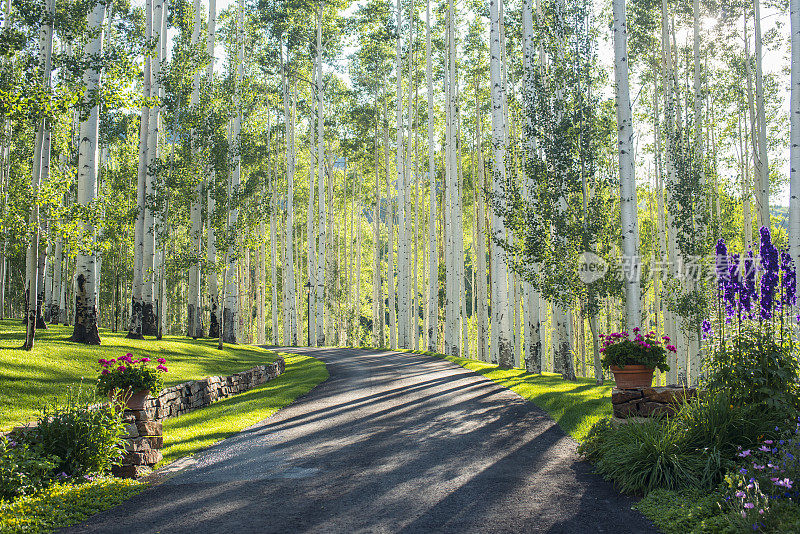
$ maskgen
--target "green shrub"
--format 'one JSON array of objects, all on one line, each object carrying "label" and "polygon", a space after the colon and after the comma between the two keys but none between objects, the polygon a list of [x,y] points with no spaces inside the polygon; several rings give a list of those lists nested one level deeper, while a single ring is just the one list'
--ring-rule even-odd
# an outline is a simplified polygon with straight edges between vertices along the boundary
[{"label": "green shrub", "polygon": [[87,401],[89,397],[78,391],[77,395],[70,393],[64,403],[55,403],[42,409],[36,430],[32,432],[31,439],[38,444],[45,455],[58,457],[60,461],[53,472],[71,477],[78,477],[107,472],[123,452],[121,438],[124,432],[124,426],[122,422],[122,410],[112,404],[100,404],[90,408]]},{"label": "green shrub", "polygon": [[681,427],[666,419],[654,417],[641,422],[622,424],[606,433],[596,453],[598,460],[596,464],[597,472],[611,480],[625,493],[642,494],[657,488],[672,489],[681,489],[701,486],[709,469],[715,469],[719,457],[712,451],[686,449]]},{"label": "green shrub", "polygon": [[731,342],[716,341],[704,364],[707,374],[704,385],[710,391],[727,393],[733,405],[765,404],[769,409],[793,415],[799,407],[800,367],[798,360],[798,347],[791,341],[792,335],[791,331],[787,332],[785,340],[765,327],[753,325],[744,322]]},{"label": "green shrub", "polygon": [[633,507],[647,517],[665,534],[731,534],[740,532],[730,525],[727,516],[721,511],[719,502],[722,498],[722,493],[717,490],[709,490],[690,489],[679,491],[658,489],[651,492]]},{"label": "green shrub", "polygon": [[591,462],[597,462],[602,456],[603,447],[608,436],[615,430],[610,418],[606,417],[597,421],[588,432],[583,442],[578,445],[578,453]]},{"label": "green shrub", "polygon": [[4,437],[0,437],[0,500],[7,500],[22,495],[28,495],[45,486],[49,481],[53,470],[59,462],[59,458],[41,455],[40,448],[23,441],[11,441]]}]

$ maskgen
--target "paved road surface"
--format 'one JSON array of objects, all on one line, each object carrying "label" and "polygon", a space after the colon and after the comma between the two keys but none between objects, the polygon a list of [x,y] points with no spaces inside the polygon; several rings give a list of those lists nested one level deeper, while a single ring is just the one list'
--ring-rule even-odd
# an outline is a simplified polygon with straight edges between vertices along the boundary
[{"label": "paved road surface", "polygon": [[63,533],[181,533],[360,532],[526,532],[571,533],[596,532],[633,533],[656,532],[650,523],[630,508],[632,501],[620,495],[575,456],[575,444],[543,411],[493,382],[443,360],[420,355],[345,349],[284,349],[311,354],[327,363],[331,379],[276,415],[198,455],[196,463],[164,483],[151,488],[125,503]]}]

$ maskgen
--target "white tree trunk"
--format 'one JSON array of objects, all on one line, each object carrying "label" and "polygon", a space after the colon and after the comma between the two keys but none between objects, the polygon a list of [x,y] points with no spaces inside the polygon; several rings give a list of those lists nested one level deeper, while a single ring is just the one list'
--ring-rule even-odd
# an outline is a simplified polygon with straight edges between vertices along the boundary
[{"label": "white tree trunk", "polygon": [[[490,0],[490,68],[491,86],[493,165],[492,191],[499,195],[505,182],[506,118],[504,113],[505,89],[502,78],[500,27],[501,0]],[[497,344],[496,351],[498,364],[504,368],[510,368],[513,362],[510,327],[508,312],[509,306],[507,278],[507,266],[503,251],[493,240],[491,244],[492,266],[492,322],[491,327]],[[491,231],[495,239],[502,239],[506,232],[504,221],[493,210]]]},{"label": "white tree trunk", "polygon": [[318,198],[318,228],[317,273],[315,283],[316,318],[315,317],[316,337],[315,344],[322,347],[326,342],[324,325],[325,303],[326,265],[327,258],[326,241],[326,222],[327,216],[326,211],[325,167],[326,163],[324,125],[324,98],[322,56],[322,7],[320,3],[318,14],[317,39],[317,72],[316,83],[317,105],[317,176]]},{"label": "white tree trunk", "polygon": [[[100,344],[97,321],[97,288],[96,251],[92,248],[88,254],[78,253],[76,262],[75,323],[72,337],[73,341],[89,344]],[[77,202],[83,207],[89,206],[97,197],[98,145],[99,131],[99,104],[95,103],[90,110],[87,119],[80,124],[78,163],[78,187]],[[99,56],[102,49],[103,33],[102,28],[106,7],[105,3],[98,2],[90,14],[88,27],[93,36],[86,45],[84,57],[87,62]],[[84,75],[85,92],[84,97],[86,103],[90,103],[94,95],[99,89],[101,70],[89,66]],[[95,228],[91,222],[82,222],[82,230],[88,242],[93,243],[95,239]]]},{"label": "white tree trunk", "polygon": [[[197,183],[192,194],[190,209],[190,252],[192,257],[188,275],[188,294],[187,317],[188,321],[187,336],[196,339],[203,336],[201,297],[201,268],[202,248],[201,244],[202,234],[202,197],[204,182],[202,175],[193,177]],[[194,23],[191,38],[191,47],[198,47],[202,23],[200,7],[200,0],[194,0]],[[202,159],[202,150],[199,146],[199,141],[196,137],[196,132],[192,132],[192,159],[193,169],[196,173],[205,175],[204,170],[200,164]],[[194,73],[193,87],[190,99],[190,108],[197,109],[200,101],[200,83],[201,73],[199,69]]]},{"label": "white tree trunk", "polygon": [[[229,207],[228,224],[230,228],[235,229],[238,225],[238,198],[241,175],[241,158],[239,149],[242,118],[241,91],[243,76],[244,48],[244,4],[243,0],[239,0],[237,15],[237,40],[236,45],[238,53],[234,102],[236,110],[233,127],[233,141],[234,161],[229,184],[228,199],[233,205]],[[228,343],[238,343],[237,330],[239,310],[238,279],[235,263],[236,249],[235,239],[230,239],[226,255],[228,264],[225,277],[225,297],[223,308],[221,339]]]},{"label": "white tree trunk", "polygon": [[800,265],[800,0],[790,0],[791,44],[791,85],[790,108],[790,196],[789,219],[789,248],[796,265]]},{"label": "white tree trunk", "polygon": [[435,157],[433,101],[433,90],[431,45],[430,0],[426,0],[426,75],[428,122],[427,126],[428,142],[428,176],[430,187],[429,241],[428,280],[428,311],[427,346],[429,351],[436,351],[438,347],[438,296],[439,292],[438,275],[439,267],[438,262],[437,239],[438,209],[437,203],[438,197],[436,177]]},{"label": "white tree trunk", "polygon": [[761,21],[760,10],[760,0],[754,0],[754,15],[755,47],[754,51],[755,59],[755,89],[758,141],[758,150],[759,168],[758,185],[760,192],[760,198],[759,211],[761,215],[761,224],[770,229],[769,171],[767,138],[765,108],[763,82]]},{"label": "white tree trunk", "polygon": [[[37,286],[40,231],[39,212],[39,191],[43,161],[46,157],[49,162],[49,140],[50,134],[48,120],[44,118],[37,122],[37,129],[34,142],[33,166],[31,183],[32,195],[31,210],[29,218],[29,223],[32,230],[32,236],[27,248],[26,263],[26,337],[24,348],[29,350],[33,348],[37,319],[37,303],[39,290]],[[39,30],[39,65],[42,87],[46,89],[50,89],[53,37],[53,28],[51,20],[55,13],[55,7],[54,0],[48,0],[45,6],[46,18]],[[43,154],[46,147],[48,151],[47,157]],[[9,14],[11,9],[9,4],[6,9]]]},{"label": "white tree trunk", "polygon": [[626,322],[629,333],[641,324],[641,309],[640,304],[641,294],[638,273],[638,220],[634,163],[633,156],[633,130],[628,78],[627,32],[625,0],[613,0],[615,73],[620,175],[620,204],[622,231],[622,249],[624,261],[630,262],[631,272],[626,273],[625,281],[626,297]]}]

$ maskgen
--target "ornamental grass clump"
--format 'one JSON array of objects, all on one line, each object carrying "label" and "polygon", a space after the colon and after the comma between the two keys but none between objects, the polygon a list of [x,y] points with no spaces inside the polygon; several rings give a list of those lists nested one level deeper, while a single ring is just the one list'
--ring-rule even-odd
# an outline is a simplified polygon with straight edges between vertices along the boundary
[{"label": "ornamental grass clump", "polygon": [[600,351],[603,355],[601,362],[605,370],[613,366],[623,368],[627,365],[643,365],[649,368],[656,368],[667,372],[670,368],[666,361],[668,352],[676,353],[676,348],[669,344],[670,340],[668,336],[658,336],[653,330],[643,335],[639,328],[634,328],[632,339],[628,332],[623,332],[607,334],[601,334],[602,344]]},{"label": "ornamental grass clump", "polygon": [[99,395],[106,396],[115,391],[135,393],[141,391],[159,392],[163,387],[163,374],[168,372],[165,358],[157,358],[155,363],[148,355],[136,360],[130,352],[124,356],[112,360],[98,359],[101,368],[97,383],[97,391]]},{"label": "ornamental grass clump", "polygon": [[704,364],[706,373],[704,385],[709,390],[727,392],[734,404],[760,404],[766,408],[793,415],[800,405],[800,368],[793,324],[800,316],[793,316],[792,310],[797,302],[795,265],[787,251],[779,251],[772,242],[769,229],[761,227],[759,257],[755,257],[752,250],[743,255],[729,254],[725,241],[721,238],[716,245],[716,266],[718,307],[714,325],[710,320],[703,321],[702,332],[708,349]]}]

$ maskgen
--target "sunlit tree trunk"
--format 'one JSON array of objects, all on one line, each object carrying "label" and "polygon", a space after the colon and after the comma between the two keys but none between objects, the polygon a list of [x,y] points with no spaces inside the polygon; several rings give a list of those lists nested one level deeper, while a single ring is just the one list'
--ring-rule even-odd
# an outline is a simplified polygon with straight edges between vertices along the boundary
[{"label": "sunlit tree trunk", "polygon": [[[622,229],[622,252],[627,261],[638,263],[638,221],[633,153],[633,135],[632,116],[628,80],[627,32],[625,0],[613,0],[615,73],[620,175],[620,205]],[[628,332],[632,332],[633,328],[639,327],[641,322],[640,293],[639,278],[633,273],[629,273],[625,280],[626,306],[626,321]]]},{"label": "sunlit tree trunk", "polygon": [[800,0],[790,0],[791,44],[791,85],[790,108],[790,197],[789,220],[789,247],[796,266],[800,264]]},{"label": "sunlit tree trunk", "polygon": [[429,351],[436,351],[438,347],[438,275],[437,226],[438,220],[437,191],[435,158],[433,100],[433,90],[431,45],[430,0],[426,0],[426,73],[428,121],[427,125],[428,143],[428,173],[430,196],[428,280],[428,311],[427,346]]},{"label": "sunlit tree trunk", "polygon": [[[486,183],[484,160],[482,149],[482,125],[483,121],[476,105],[476,146],[478,173],[478,182],[476,186],[477,220],[477,274],[476,280],[477,308],[477,356],[480,361],[490,361],[487,342],[488,330],[488,315],[486,245],[486,220],[484,190]],[[477,100],[477,80],[476,82],[476,104]]]},{"label": "sunlit tree trunk", "polygon": [[761,215],[761,224],[769,228],[770,224],[769,171],[764,91],[763,86],[763,61],[760,6],[760,0],[753,0],[754,8],[754,29],[755,89],[756,111],[757,120],[759,172],[757,185],[760,192],[758,209]]},{"label": "sunlit tree trunk", "polygon": [[[272,329],[272,345],[279,345],[279,330],[278,299],[277,294],[278,290],[277,271],[277,267],[278,261],[277,256],[278,250],[277,243],[276,220],[278,216],[278,208],[276,179],[277,173],[270,165],[271,158],[269,148],[269,140],[271,137],[271,131],[268,127],[268,177],[270,181],[271,192],[270,229],[270,237],[271,285],[271,307]],[[270,115],[268,113],[268,125]]]},{"label": "sunlit tree trunk", "polygon": [[[76,262],[75,321],[71,340],[88,344],[100,344],[97,320],[97,259],[96,252],[92,245],[89,253],[79,252]],[[84,208],[89,206],[97,197],[98,146],[99,132],[99,103],[95,103],[90,109],[87,119],[80,124],[78,163],[78,204]],[[88,27],[93,36],[86,45],[84,59],[91,65],[92,58],[96,58],[101,54],[103,38],[103,21],[105,17],[106,5],[102,2],[98,2],[91,12]],[[88,104],[99,89],[101,73],[99,67],[89,66],[84,75],[84,102]],[[81,226],[87,241],[94,245],[95,229],[91,222],[84,221]]]},{"label": "sunlit tree trunk", "polygon": [[[39,200],[39,191],[42,172],[43,160],[49,160],[49,146],[50,128],[47,118],[42,118],[37,123],[34,144],[33,166],[31,181],[32,196],[29,223],[32,233],[27,249],[26,262],[26,335],[24,348],[29,350],[33,348],[37,324],[38,278],[38,265],[40,241]],[[39,30],[39,74],[43,89],[49,90],[51,77],[53,37],[53,18],[55,14],[55,7],[54,0],[47,0],[45,7],[43,22]],[[10,3],[7,7],[7,13],[10,13]],[[48,152],[47,156],[43,155],[46,148]]]},{"label": "sunlit tree trunk", "polygon": [[[234,153],[233,168],[230,176],[228,197],[229,203],[228,226],[235,231],[238,225],[238,200],[241,175],[241,160],[239,146],[241,139],[242,108],[241,99],[241,92],[243,76],[244,48],[244,31],[243,27],[244,9],[244,0],[239,0],[237,16],[237,37],[236,48],[238,52],[234,101],[236,112],[233,125],[233,147]],[[226,257],[228,263],[225,276],[225,298],[223,308],[221,340],[228,343],[238,343],[237,328],[239,311],[238,279],[236,268],[236,240],[229,236],[228,249]]]},{"label": "sunlit tree trunk", "polygon": [[[188,298],[187,315],[188,321],[187,336],[195,339],[203,336],[201,297],[201,259],[202,249],[201,245],[202,231],[202,195],[204,186],[202,177],[195,175],[196,186],[192,194],[190,209],[190,243],[191,263],[188,276]],[[194,0],[194,23],[191,38],[191,47],[197,47],[199,43],[201,26],[202,24],[200,6],[200,0]],[[204,169],[200,164],[202,160],[202,150],[196,137],[197,133],[193,131],[192,136],[193,151],[192,158],[192,168],[197,174],[204,173]],[[192,94],[190,100],[190,108],[198,109],[200,97],[200,83],[201,73],[199,69],[194,74]]]},{"label": "sunlit tree trunk", "polygon": [[312,289],[315,293],[316,312],[315,323],[315,342],[317,346],[323,346],[326,342],[324,325],[325,305],[326,264],[327,260],[326,227],[327,212],[326,214],[325,173],[326,158],[325,149],[324,110],[324,76],[322,64],[322,3],[319,4],[317,16],[317,69],[316,84],[317,106],[317,171],[318,205],[318,242],[315,287]]},{"label": "sunlit tree trunk", "polygon": [[[397,302],[397,321],[396,325],[397,346],[401,348],[408,348],[408,320],[407,291],[408,271],[406,261],[406,189],[404,163],[404,125],[403,121],[402,60],[401,34],[398,30],[396,45],[395,67],[396,77],[396,159],[398,230],[397,263],[397,290],[396,294]],[[402,26],[402,7],[401,0],[396,0],[396,26],[399,30]]]},{"label": "sunlit tree trunk", "polygon": [[373,225],[373,344],[378,347],[382,347],[384,343],[383,326],[383,306],[382,275],[381,271],[382,267],[381,251],[382,249],[380,228],[381,202],[379,175],[378,124],[379,117],[378,112],[378,104],[376,98],[375,107],[376,111],[374,160],[375,166],[375,179]]},{"label": "sunlit tree trunk", "polygon": [[[499,195],[505,182],[505,172],[506,132],[504,110],[504,96],[505,88],[502,82],[500,27],[501,0],[490,0],[490,66],[492,117],[493,173],[492,191]],[[510,368],[513,362],[508,311],[509,307],[506,260],[503,252],[493,239],[491,243],[492,269],[492,322],[491,327],[497,341],[496,353],[499,365],[504,368]],[[503,219],[493,210],[491,231],[495,239],[502,239],[506,232]]]}]

